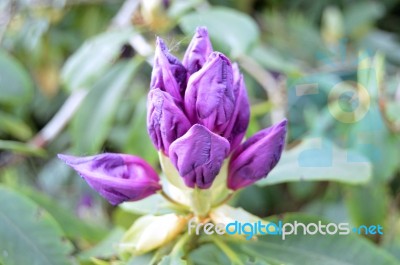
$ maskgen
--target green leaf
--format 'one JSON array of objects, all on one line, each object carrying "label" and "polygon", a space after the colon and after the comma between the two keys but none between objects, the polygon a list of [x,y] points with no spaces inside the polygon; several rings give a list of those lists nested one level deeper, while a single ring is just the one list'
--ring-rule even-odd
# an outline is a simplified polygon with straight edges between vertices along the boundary
[{"label": "green leaf", "polygon": [[13,105],[17,105],[22,104],[28,101],[32,97],[33,91],[33,84],[31,78],[21,64],[14,58],[10,55],[6,53],[3,49],[0,49],[0,104]]},{"label": "green leaf", "polygon": [[187,262],[185,261],[180,257],[178,257],[169,255],[164,257],[163,257],[159,263],[157,264],[160,265],[187,265]]},{"label": "green leaf", "polygon": [[[345,201],[348,211],[353,223],[356,225],[371,225],[384,224],[386,220],[388,214],[389,204],[389,192],[385,186],[371,183],[370,185],[358,187],[349,187],[346,192]],[[368,204],[364,203],[368,200]]]},{"label": "green leaf", "polygon": [[352,35],[356,37],[360,37],[367,33],[375,22],[384,15],[385,11],[382,3],[376,2],[371,2],[367,2],[357,3],[353,3],[347,6],[343,14],[344,20],[344,27],[347,35]]},{"label": "green leaf", "polygon": [[13,141],[4,140],[0,140],[0,150],[9,150],[18,153],[28,155],[40,156],[42,157],[46,155],[46,152],[42,149],[40,149],[36,147],[30,146],[29,144]]},{"label": "green leaf", "polygon": [[[235,254],[240,258],[239,262],[235,263],[231,260],[214,244],[205,244],[200,247],[191,253],[189,257],[192,262],[197,265],[230,265],[234,264],[253,265],[267,265],[271,264],[276,265],[283,263],[271,263],[266,260],[270,260],[266,256],[260,259],[254,255],[250,256],[244,252],[240,250],[240,244],[229,244],[230,249],[235,252]],[[241,242],[244,244],[248,243],[247,242]],[[266,253],[263,250],[262,253]]]},{"label": "green leaf", "polygon": [[106,238],[94,247],[86,251],[82,252],[78,256],[80,260],[89,260],[93,257],[107,259],[105,258],[110,258],[117,255],[118,254],[117,249],[117,244],[121,239],[122,238],[125,231],[124,230],[119,228],[114,228],[109,234]]},{"label": "green leaf", "polygon": [[301,72],[299,68],[295,64],[290,62],[269,48],[261,45],[258,45],[251,50],[250,56],[254,59],[260,64],[268,69],[292,75],[298,76]]},{"label": "green leaf", "polygon": [[124,94],[131,85],[131,81],[135,73],[143,61],[141,58],[136,58],[128,62],[121,62],[113,66],[107,74],[96,82],[96,83],[85,99],[72,121],[71,128],[75,146],[75,150],[79,153],[98,153],[112,127],[116,112],[122,99]]},{"label": "green leaf", "polygon": [[58,223],[62,229],[66,237],[76,240],[80,240],[84,239],[88,242],[95,243],[101,240],[106,234],[108,230],[93,226],[79,220],[73,213],[57,204],[54,200],[52,200],[48,197],[36,191],[32,190],[24,189],[23,193],[36,203],[45,209]]},{"label": "green leaf", "polygon": [[119,54],[122,46],[134,33],[133,29],[129,28],[128,29],[109,31],[95,37],[85,42],[81,48],[67,60],[61,72],[61,77],[69,91],[91,87],[94,82],[103,75],[112,64]]},{"label": "green leaf", "polygon": [[303,62],[315,62],[316,58],[318,60],[321,54],[327,54],[327,51],[321,38],[320,31],[315,24],[310,21],[309,16],[306,17],[305,15],[298,12],[289,11],[284,13],[274,10],[263,12],[261,23],[267,27],[268,35],[264,40],[267,42],[268,47],[271,47],[278,51],[287,58],[297,59]]},{"label": "green leaf", "polygon": [[398,148],[399,142],[395,135],[390,133],[383,121],[378,107],[375,104],[370,107],[370,109],[364,118],[352,126],[352,129],[349,134],[349,140],[351,147],[366,156],[373,163],[373,177],[375,182],[387,182],[395,176],[395,172],[399,169],[399,164],[398,160],[400,148]]},{"label": "green leaf", "polygon": [[385,244],[384,247],[387,251],[397,258],[397,259],[400,263],[400,240],[398,236],[396,240],[396,241]]},{"label": "green leaf", "polygon": [[152,214],[157,215],[161,214],[170,213],[171,211],[171,203],[167,201],[164,197],[159,194],[155,194],[153,195],[138,201],[130,202],[125,202],[119,205],[123,210],[136,214],[144,215],[145,214]]},{"label": "green leaf", "polygon": [[0,187],[0,247],[2,254],[0,257],[0,262],[6,265],[20,265],[24,264],[37,265],[66,265],[71,264],[67,256],[71,249],[71,244],[63,238],[62,231],[52,217],[44,210],[30,200],[14,191],[4,187]]},{"label": "green leaf", "polygon": [[171,5],[169,6],[167,11],[168,13],[168,17],[175,18],[175,19],[180,17],[194,8],[201,5],[203,3],[202,0],[188,0],[184,1],[171,1]]},{"label": "green leaf", "polygon": [[327,140],[321,138],[317,139],[305,139],[302,143],[290,150],[283,152],[281,159],[275,169],[270,172],[267,178],[260,180],[257,184],[262,186],[295,181],[333,181],[354,184],[367,183],[371,177],[371,173],[372,169],[370,164],[366,158],[350,150],[345,150],[335,146],[334,144]]},{"label": "green leaf", "polygon": [[150,138],[146,129],[147,123],[146,117],[147,113],[146,103],[147,101],[147,97],[143,97],[136,103],[134,114],[130,123],[128,129],[126,133],[127,136],[122,151],[126,153],[138,155],[144,159],[151,164],[154,165],[158,163],[158,153],[150,139]]},{"label": "green leaf", "polygon": [[158,265],[187,265],[187,261],[183,258],[185,256],[185,252],[184,249],[187,248],[190,238],[189,234],[185,232],[185,234],[181,236],[172,249],[169,254],[162,257]]},{"label": "green leaf", "polygon": [[211,244],[207,244],[200,247],[194,251],[190,254],[190,259],[194,264],[201,265],[216,265],[227,264],[231,264],[231,263],[227,257],[225,256],[223,252],[219,251],[219,249],[215,246]]},{"label": "green leaf", "polygon": [[127,265],[139,265],[148,264],[152,264],[153,256],[154,255],[148,254],[143,254],[145,255],[136,256],[132,257],[128,262]]},{"label": "green leaf", "polygon": [[229,8],[221,7],[213,7],[203,11],[191,13],[182,17],[180,21],[180,26],[187,35],[192,35],[195,31],[196,27],[201,26],[205,26],[207,27],[215,49],[226,53],[228,52],[235,57],[248,51],[259,39],[259,30],[256,24],[252,18],[245,14]]},{"label": "green leaf", "polygon": [[7,113],[0,111],[0,132],[4,132],[22,141],[27,140],[32,137],[32,131],[29,126],[24,123],[24,122],[14,115],[11,115]]}]

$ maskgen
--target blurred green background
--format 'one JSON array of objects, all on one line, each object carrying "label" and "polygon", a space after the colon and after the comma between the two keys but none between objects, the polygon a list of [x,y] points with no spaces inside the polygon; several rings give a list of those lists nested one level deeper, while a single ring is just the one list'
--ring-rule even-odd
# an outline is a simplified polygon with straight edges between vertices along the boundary
[{"label": "blurred green background", "polygon": [[[313,1],[299,0],[287,1],[191,0],[152,1],[58,0],[2,0],[0,4],[0,220],[0,248],[14,251],[0,253],[0,265],[20,264],[22,255],[29,264],[41,264],[37,248],[53,264],[104,264],[99,261],[90,260],[90,256],[100,256],[105,260],[114,258],[110,243],[129,227],[137,215],[109,206],[73,172],[56,158],[57,153],[91,155],[107,151],[133,154],[143,157],[159,170],[157,153],[147,136],[146,123],[146,100],[150,79],[152,58],[156,36],[163,36],[171,51],[181,57],[197,25],[208,26],[214,49],[225,53],[234,61],[238,62],[244,74],[251,104],[251,120],[247,136],[286,117],[289,121],[287,149],[276,169],[256,186],[245,189],[234,200],[234,204],[262,217],[274,215],[282,217],[292,212],[310,215],[334,222],[349,222],[354,225],[383,225],[384,235],[365,235],[363,240],[378,250],[366,250],[400,265],[400,42],[400,2],[392,0],[380,1]],[[6,216],[21,228],[22,235],[7,227]],[[37,218],[23,218],[29,212],[36,213]]]}]

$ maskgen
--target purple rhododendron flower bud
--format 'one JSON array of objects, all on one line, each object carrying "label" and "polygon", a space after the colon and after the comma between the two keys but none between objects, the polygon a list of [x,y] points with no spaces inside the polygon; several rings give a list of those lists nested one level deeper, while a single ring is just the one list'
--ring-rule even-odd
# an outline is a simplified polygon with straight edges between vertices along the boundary
[{"label": "purple rhododendron flower bud", "polygon": [[151,195],[162,188],[159,182],[159,177],[152,167],[145,161],[139,157],[123,154],[105,153],[99,155],[84,157],[78,157],[59,154],[58,157],[63,160],[66,164],[70,166],[95,190],[102,196],[108,200],[113,205],[126,201],[134,201],[142,199]]},{"label": "purple rhododendron flower bud", "polygon": [[199,124],[194,124],[186,134],[179,138],[170,145],[169,156],[172,162],[178,170],[179,174],[184,180],[185,184],[189,187],[194,188],[195,186],[201,189],[206,189],[210,187],[218,174],[225,159],[229,152],[230,146],[228,141],[224,138],[212,132],[205,127]]},{"label": "purple rhododendron flower bud", "polygon": [[191,125],[189,121],[181,109],[176,104],[173,97],[167,93],[158,89],[154,89],[149,92],[147,104],[147,126],[149,135],[153,143],[158,150],[162,150],[166,154],[168,154],[170,145],[171,143],[184,134],[190,129]]},{"label": "purple rhododendron flower bud", "polygon": [[170,54],[165,44],[161,38],[157,38],[157,41],[153,68],[150,87],[152,89],[158,88],[162,90],[167,92],[177,99],[181,99],[185,89],[186,85],[187,73],[185,68],[182,64],[177,58]]},{"label": "purple rhododendron flower bud", "polygon": [[240,73],[238,65],[235,62],[232,66],[233,70],[234,89],[235,101],[235,108],[233,114],[229,123],[225,130],[223,136],[228,139],[231,145],[231,151],[233,151],[242,141],[248,126],[250,117],[250,107],[245,84],[243,79],[243,75]]},{"label": "purple rhododendron flower bud", "polygon": [[275,166],[279,160],[282,152],[285,140],[287,120],[283,120],[282,122],[260,131],[251,137],[241,145],[233,152],[228,168],[228,188],[235,190],[248,186],[260,179],[267,176],[267,175]]},{"label": "purple rhododendron flower bud", "polygon": [[204,27],[198,27],[195,34],[192,39],[185,53],[182,63],[185,67],[190,75],[196,72],[203,67],[209,56],[213,51],[212,45],[210,41],[207,29]]},{"label": "purple rhododendron flower bud", "polygon": [[231,118],[235,108],[235,101],[233,85],[233,74],[230,60],[224,54],[217,52],[213,52],[209,57],[207,61],[199,71],[190,76],[187,89],[185,93],[184,103],[186,112],[190,120],[194,123],[199,123],[205,126],[210,130],[218,134],[222,134]]}]

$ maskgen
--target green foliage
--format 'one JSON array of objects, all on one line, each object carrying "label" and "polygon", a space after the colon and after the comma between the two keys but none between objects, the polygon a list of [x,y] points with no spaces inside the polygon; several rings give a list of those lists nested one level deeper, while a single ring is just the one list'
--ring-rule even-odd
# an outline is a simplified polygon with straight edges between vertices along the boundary
[{"label": "green foliage", "polygon": [[59,225],[63,231],[66,237],[72,240],[80,241],[81,240],[94,243],[102,239],[106,234],[106,230],[102,228],[87,224],[81,220],[77,219],[73,217],[73,213],[64,207],[60,206],[60,205],[44,195],[36,192],[38,191],[26,189],[23,193],[30,199],[49,213]]},{"label": "green foliage", "polygon": [[[270,185],[280,183],[296,181],[335,181],[354,184],[365,183],[371,178],[371,166],[367,159],[356,153],[347,150],[345,151],[335,146],[327,140],[318,139],[317,142],[310,139],[305,139],[301,144],[288,151],[284,152],[278,166],[271,172],[267,178],[256,183],[259,185]],[[349,162],[348,158],[352,158]]]},{"label": "green foliage", "polygon": [[109,67],[118,56],[120,53],[122,44],[124,44],[133,33],[133,29],[127,29],[125,30],[119,30],[107,32],[87,41],[74,55],[68,59],[63,68],[61,73],[61,77],[68,90],[73,91],[79,89],[89,89],[95,81],[104,74]]},{"label": "green foliage", "polygon": [[17,153],[28,154],[28,155],[37,156],[45,156],[45,151],[41,149],[27,145],[24,143],[22,143],[14,141],[0,140],[0,150],[11,150]]},{"label": "green foliage", "polygon": [[[400,145],[399,32],[399,4],[394,1],[308,1],[172,0],[168,7],[164,7],[164,1],[138,1],[138,6],[128,4],[136,1],[48,1],[42,5],[33,1],[5,1],[0,6],[0,136],[0,265],[48,264],[115,265],[160,264],[165,265],[208,264],[400,264]],[[172,52],[182,58],[184,48],[197,26],[207,26],[214,49],[225,53],[242,67],[251,105],[251,117],[247,137],[277,121],[276,115],[281,109],[290,122],[286,148],[278,165],[267,177],[228,201],[254,214],[269,216],[268,220],[312,222],[347,222],[353,225],[383,225],[384,235],[295,235],[282,240],[279,236],[265,236],[248,242],[237,238],[208,236],[188,237],[184,228],[176,238],[160,248],[140,256],[121,254],[117,246],[126,231],[142,214],[161,215],[176,212],[183,216],[188,215],[186,206],[176,206],[159,194],[138,202],[127,202],[117,208],[109,206],[74,173],[55,158],[57,153],[88,155],[104,152],[128,153],[142,157],[160,173],[158,154],[148,136],[146,125],[146,102],[151,73],[152,57],[156,35],[164,38]],[[366,99],[370,100],[365,115],[358,119],[355,111]],[[362,96],[353,84],[360,84],[367,92],[367,96]],[[350,122],[342,120],[344,116],[351,117]]]},{"label": "green foliage", "polygon": [[142,59],[137,59],[126,62],[120,62],[110,68],[108,73],[98,80],[88,94],[85,99],[71,124],[72,136],[75,139],[73,148],[79,153],[85,152],[92,153],[98,152],[106,139],[112,127],[114,117],[120,102],[130,85],[134,74],[140,65]]},{"label": "green foliage", "polygon": [[[257,241],[242,241],[230,242],[226,239],[226,246],[235,253],[235,257],[230,256],[215,247],[211,244],[206,244],[191,254],[190,259],[196,264],[233,264],[233,258],[240,260],[235,264],[332,264],[398,264],[395,258],[385,251],[378,248],[373,244],[367,240],[359,236],[353,235],[346,236],[336,235],[329,236],[315,235],[306,235],[299,233],[300,234],[290,236],[282,240],[279,235],[268,235],[260,237]],[[309,216],[295,214],[285,215],[283,219],[275,217],[269,220],[276,222],[281,219],[284,223],[302,222],[306,224],[312,222],[317,223],[322,219]]]},{"label": "green foliage", "polygon": [[5,105],[13,105],[24,104],[28,102],[32,96],[33,90],[33,85],[29,75],[20,63],[14,58],[10,55],[6,53],[7,52],[0,48],[0,104]]},{"label": "green foliage", "polygon": [[[180,25],[187,35],[191,35],[197,26],[205,26],[208,28],[210,36],[214,44],[216,50],[221,50],[219,51],[228,53],[235,57],[248,51],[256,43],[259,37],[259,31],[257,26],[253,20],[245,14],[231,9],[219,7],[214,7],[202,12],[191,13],[181,18]],[[244,38],[241,36],[247,36]]]},{"label": "green foliage", "polygon": [[17,265],[21,264],[44,265],[51,265],[56,264],[65,265],[72,264],[68,257],[72,246],[67,240],[63,238],[63,234],[60,228],[52,217],[43,209],[39,207],[30,200],[14,191],[4,187],[0,187],[0,199],[2,203],[0,206],[0,247],[2,250],[1,260],[3,264]]}]

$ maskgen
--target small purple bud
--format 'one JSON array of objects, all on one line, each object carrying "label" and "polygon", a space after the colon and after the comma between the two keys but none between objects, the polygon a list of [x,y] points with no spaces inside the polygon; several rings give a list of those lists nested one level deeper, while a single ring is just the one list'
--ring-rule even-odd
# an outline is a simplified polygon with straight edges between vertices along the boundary
[{"label": "small purple bud", "polygon": [[230,121],[224,132],[223,136],[228,139],[231,145],[231,151],[233,151],[242,141],[248,126],[250,117],[250,107],[245,84],[243,79],[243,75],[240,72],[237,64],[235,62],[232,66],[233,70],[234,89],[234,93],[236,101],[235,104],[235,109]]},{"label": "small purple bud", "polygon": [[217,52],[213,52],[209,57],[207,61],[199,71],[190,76],[187,89],[185,93],[184,103],[186,112],[190,120],[194,123],[199,123],[205,126],[210,130],[218,134],[222,134],[231,118],[235,107],[235,99],[234,95],[232,66],[228,58],[221,53]]},{"label": "small purple bud", "polygon": [[184,113],[176,104],[172,96],[165,92],[158,89],[154,89],[149,92],[147,104],[147,126],[149,135],[157,150],[162,150],[168,156],[170,144],[189,130],[191,125]]},{"label": "small purple bud", "polygon": [[177,58],[170,54],[165,44],[161,38],[157,38],[156,48],[153,68],[150,87],[152,89],[158,88],[162,90],[167,92],[177,99],[181,99],[185,89],[186,85],[187,73],[185,68]]},{"label": "small purple bud", "polygon": [[165,9],[168,9],[171,4],[170,0],[162,0],[162,4]]},{"label": "small purple bud", "polygon": [[230,148],[229,143],[225,138],[213,133],[203,126],[199,124],[194,124],[186,134],[171,144],[169,152],[169,156],[187,186],[193,188],[196,186],[201,189],[206,189],[210,187],[220,170],[224,160],[228,154]]},{"label": "small purple bud", "polygon": [[213,51],[212,45],[210,41],[207,29],[204,27],[198,27],[195,34],[192,39],[185,53],[182,63],[187,69],[189,75],[193,74],[203,67],[209,56]]},{"label": "small purple bud", "polygon": [[151,195],[161,189],[158,175],[150,165],[142,159],[138,157],[124,154],[105,153],[99,155],[84,157],[78,157],[60,154],[57,156],[68,165],[72,167],[89,185],[112,204],[115,205],[127,201],[134,201],[142,199]]},{"label": "small purple bud", "polygon": [[283,120],[282,122],[260,131],[251,137],[241,145],[233,152],[228,168],[228,174],[227,187],[233,190],[236,190],[250,185],[262,178],[266,177],[269,172],[275,167],[279,160],[282,152],[285,140],[287,120]]}]

